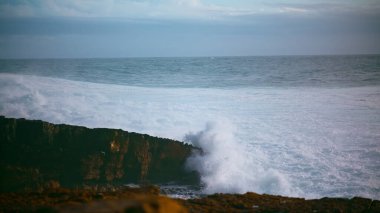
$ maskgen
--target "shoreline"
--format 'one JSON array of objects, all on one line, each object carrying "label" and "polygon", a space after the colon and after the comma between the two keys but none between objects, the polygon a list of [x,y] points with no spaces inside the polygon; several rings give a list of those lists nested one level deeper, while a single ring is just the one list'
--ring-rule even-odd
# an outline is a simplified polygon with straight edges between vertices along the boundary
[{"label": "shoreline", "polygon": [[[345,198],[331,198],[309,199],[262,194],[251,192],[243,194],[213,194],[190,199],[170,198],[157,186],[151,184],[160,184],[174,182],[180,185],[195,184],[200,182],[199,174],[194,171],[187,171],[185,167],[186,159],[194,152],[203,152],[199,148],[177,141],[119,130],[102,128],[92,129],[84,127],[61,124],[52,124],[44,121],[7,118],[0,115],[0,212],[39,212],[43,210],[47,212],[112,212],[124,212],[130,209],[136,209],[140,212],[254,212],[380,212],[380,201],[361,197]],[[122,183],[138,183],[140,187],[129,187]]]},{"label": "shoreline", "polygon": [[214,194],[199,198],[189,199],[170,198],[160,192],[160,188],[156,186],[150,185],[135,187],[120,186],[118,187],[110,185],[109,186],[96,188],[92,187],[71,189],[58,187],[54,187],[41,192],[7,192],[0,193],[0,211],[3,212],[115,212],[316,212],[364,212],[369,213],[380,212],[380,201],[359,197],[349,198],[324,198],[307,200],[303,198],[286,197],[274,195],[258,194],[251,192],[243,194]]}]

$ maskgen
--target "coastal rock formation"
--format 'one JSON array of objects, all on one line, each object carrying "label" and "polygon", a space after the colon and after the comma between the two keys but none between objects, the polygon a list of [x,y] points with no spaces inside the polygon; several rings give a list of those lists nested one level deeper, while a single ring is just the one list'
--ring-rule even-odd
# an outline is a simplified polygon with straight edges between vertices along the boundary
[{"label": "coastal rock formation", "polygon": [[158,213],[179,213],[192,212],[196,213],[209,212],[269,212],[278,213],[282,212],[297,213],[376,213],[380,212],[380,201],[357,197],[351,198],[326,198],[310,200],[306,200],[302,198],[295,198],[252,193],[240,194],[216,194],[198,198],[185,200],[179,199],[172,199],[160,194],[160,189],[155,186],[134,187],[122,186],[116,187],[110,186],[107,188],[73,189],[58,188],[40,192],[26,192],[20,193],[14,192],[0,193],[0,212],[60,212],[64,213],[89,212],[94,213],[99,212],[103,213],[110,212],[135,212]]},{"label": "coastal rock formation", "polygon": [[376,213],[380,212],[380,201],[368,199],[367,198],[355,197],[350,199],[346,198],[326,198],[307,200],[303,198],[297,198],[278,196],[273,195],[259,194],[249,192],[245,194],[216,194],[201,198],[185,200],[179,200],[181,204],[187,208],[191,212],[277,212],[282,212],[303,213],[307,212],[316,213]]},{"label": "coastal rock formation", "polygon": [[[145,183],[162,183],[172,181],[179,183],[198,183],[199,179],[198,174],[184,169],[186,160],[197,148],[176,141],[113,129],[91,129],[83,127],[64,125],[56,125],[41,121],[33,121],[22,119],[11,119],[0,116],[0,212],[148,212],[174,212],[178,213],[193,212],[333,212],[371,213],[380,212],[380,201],[357,197],[351,198],[326,198],[309,200],[271,195],[263,195],[250,192],[245,194],[217,194],[185,200],[169,198],[162,194],[157,186],[150,185]],[[140,187],[122,185],[129,182],[144,183]]]},{"label": "coastal rock formation", "polygon": [[154,186],[135,187],[121,186],[117,187],[109,186],[111,187],[100,189],[69,189],[61,188],[52,190],[52,189],[42,192],[12,192],[0,193],[0,212],[48,212],[55,213],[59,212],[66,213],[79,213],[86,212],[90,213],[125,212],[167,213],[184,213],[188,212],[186,208],[182,206],[179,202],[159,194],[161,190]]},{"label": "coastal rock formation", "polygon": [[186,160],[196,148],[177,141],[114,129],[99,128],[91,129],[84,127],[61,124],[57,125],[41,121],[6,118],[0,115],[0,191],[13,191],[29,189],[34,190],[41,187],[64,186],[69,187],[86,184],[111,184],[132,182],[137,183],[161,183],[170,181],[183,183],[199,181],[198,174],[193,171],[187,171],[184,166]]}]

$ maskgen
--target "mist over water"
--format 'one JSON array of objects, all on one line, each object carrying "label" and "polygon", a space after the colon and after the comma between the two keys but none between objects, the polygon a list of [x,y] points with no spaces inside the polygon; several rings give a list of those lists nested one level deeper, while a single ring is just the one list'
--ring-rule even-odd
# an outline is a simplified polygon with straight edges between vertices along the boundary
[{"label": "mist over water", "polygon": [[92,127],[102,127],[117,128],[190,142],[204,150],[203,154],[195,153],[188,161],[187,167],[200,171],[205,193],[254,191],[260,193],[302,196],[310,198],[328,196],[361,196],[379,199],[380,193],[380,56],[327,56],[323,57],[255,57],[215,58],[129,59],[41,60],[0,60],[0,114],[10,117],[19,117]]}]

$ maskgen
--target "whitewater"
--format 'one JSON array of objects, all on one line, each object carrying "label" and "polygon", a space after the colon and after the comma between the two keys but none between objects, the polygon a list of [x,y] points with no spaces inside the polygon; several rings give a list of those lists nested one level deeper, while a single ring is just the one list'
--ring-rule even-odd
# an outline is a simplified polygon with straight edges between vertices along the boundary
[{"label": "whitewater", "polygon": [[326,57],[246,57],[224,58],[120,59],[34,60],[0,60],[0,114],[9,117],[36,119],[52,122],[94,127],[115,128],[183,141],[203,148],[205,155],[194,155],[188,161],[187,166],[200,172],[203,186],[202,193],[243,193],[248,191],[311,198],[339,196],[348,197],[359,196],[380,199],[380,75],[379,56]]}]

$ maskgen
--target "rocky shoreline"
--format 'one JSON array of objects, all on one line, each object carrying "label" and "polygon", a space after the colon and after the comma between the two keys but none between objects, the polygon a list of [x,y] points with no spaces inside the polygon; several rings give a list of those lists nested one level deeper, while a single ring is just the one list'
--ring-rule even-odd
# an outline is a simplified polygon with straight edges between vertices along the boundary
[{"label": "rocky shoreline", "polygon": [[176,212],[180,213],[191,212],[267,212],[310,212],[314,213],[323,212],[341,213],[345,212],[356,213],[371,213],[380,212],[380,201],[356,197],[351,199],[341,198],[326,198],[310,200],[270,195],[262,195],[254,193],[238,194],[216,194],[194,199],[177,199],[169,198],[165,195],[160,193],[160,189],[156,186],[149,185],[135,188],[124,186],[115,187],[111,186],[106,187],[92,188],[71,189],[59,188],[46,190],[42,192],[14,192],[0,193],[0,212],[90,212]]},{"label": "rocky shoreline", "polygon": [[[341,198],[326,198],[311,200],[270,195],[262,195],[254,193],[238,194],[216,194],[194,199],[180,199],[168,198],[155,184],[174,182],[178,184],[199,184],[199,174],[194,171],[187,170],[185,166],[187,158],[194,152],[202,152],[199,148],[169,139],[164,139],[141,134],[106,128],[91,129],[84,127],[59,124],[53,124],[42,121],[7,118],[0,116],[0,212],[316,212],[380,212],[380,201],[356,197],[351,199]],[[141,187],[127,187],[124,183],[138,183]]]}]

